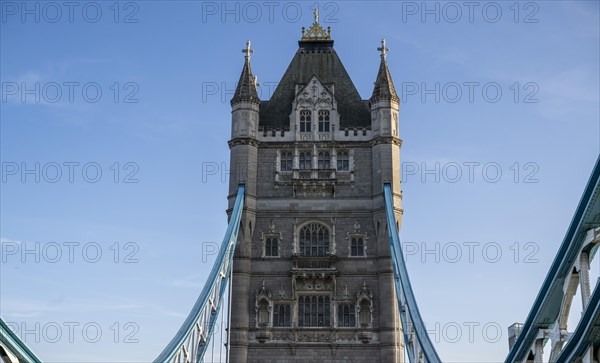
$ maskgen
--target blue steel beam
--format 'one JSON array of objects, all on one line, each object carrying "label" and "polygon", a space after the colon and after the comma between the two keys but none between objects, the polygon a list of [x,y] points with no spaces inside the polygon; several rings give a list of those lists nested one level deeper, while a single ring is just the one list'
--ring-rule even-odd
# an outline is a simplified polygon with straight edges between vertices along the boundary
[{"label": "blue steel beam", "polygon": [[201,362],[208,346],[226,287],[229,279],[233,257],[233,253],[235,249],[239,227],[243,210],[245,189],[244,185],[239,185],[236,199],[228,226],[219,252],[212,270],[201,293],[185,321],[173,339],[156,359],[154,363],[173,362]]},{"label": "blue steel beam", "polygon": [[[419,311],[417,303],[411,285],[403,255],[399,238],[394,210],[391,186],[387,182],[384,186],[384,194],[386,211],[388,234],[392,255],[395,284],[399,310],[406,320],[402,321],[405,344],[408,348],[409,336],[408,328],[412,328],[417,339],[420,350],[423,354],[426,363],[440,363],[441,361],[430,339]],[[413,363],[415,346],[409,349],[409,358]]]},{"label": "blue steel beam", "polygon": [[6,325],[4,321],[0,317],[0,346],[4,348],[8,352],[16,356],[19,360],[19,362],[37,363],[41,363],[41,361],[13,331]]},{"label": "blue steel beam", "polygon": [[563,296],[563,284],[569,273],[570,269],[578,255],[583,243],[587,230],[599,226],[596,217],[599,212],[600,204],[598,200],[600,192],[600,156],[595,165],[580,201],[562,243],[546,277],[520,333],[513,347],[506,358],[505,363],[513,363],[523,361],[531,348],[540,328],[547,329],[553,325],[559,315]]}]

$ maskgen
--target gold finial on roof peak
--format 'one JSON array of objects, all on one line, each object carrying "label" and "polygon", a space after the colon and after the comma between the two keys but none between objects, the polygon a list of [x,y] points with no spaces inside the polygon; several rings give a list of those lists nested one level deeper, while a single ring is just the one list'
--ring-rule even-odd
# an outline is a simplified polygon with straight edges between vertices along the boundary
[{"label": "gold finial on roof peak", "polygon": [[303,26],[302,31],[302,40],[331,40],[330,31],[332,30],[328,26],[326,31],[319,23],[319,15],[318,8],[314,10],[314,22],[311,27],[307,31]]}]

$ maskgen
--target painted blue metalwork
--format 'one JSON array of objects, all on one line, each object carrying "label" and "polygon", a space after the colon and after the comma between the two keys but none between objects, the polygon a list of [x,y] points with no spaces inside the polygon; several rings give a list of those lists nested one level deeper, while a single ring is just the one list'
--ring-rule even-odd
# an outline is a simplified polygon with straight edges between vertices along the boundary
[{"label": "painted blue metalwork", "polygon": [[41,361],[27,346],[17,335],[16,333],[11,330],[0,317],[0,346],[4,348],[8,352],[12,354],[18,358],[20,362],[41,363]]},{"label": "painted blue metalwork", "polygon": [[[437,363],[441,361],[430,339],[423,321],[421,317],[415,297],[413,293],[402,251],[398,233],[393,203],[392,192],[390,184],[384,184],[384,194],[386,211],[388,234],[392,256],[392,260],[398,305],[401,316],[405,344],[411,362],[414,362],[414,354],[415,350],[419,349],[427,363]],[[418,343],[418,347],[414,344],[409,333],[414,333]]]},{"label": "painted blue metalwork", "polygon": [[594,342],[600,331],[600,279],[596,285],[593,293],[582,315],[579,323],[577,327],[570,337],[557,359],[555,363],[565,363],[576,362],[582,359],[589,348]]},{"label": "painted blue metalwork", "polygon": [[185,321],[173,339],[156,359],[154,363],[173,362],[201,362],[208,346],[229,279],[244,203],[245,186],[240,184],[237,192],[237,196],[225,235],[219,253],[216,258],[215,263],[201,293]]},{"label": "painted blue metalwork", "polygon": [[600,191],[600,156],[597,160],[591,175],[563,241],[539,292],[516,342],[506,358],[505,363],[521,362],[525,359],[540,329],[548,329],[556,320],[560,312],[563,295],[563,285],[583,244],[586,233],[590,228],[599,227],[596,217],[599,213],[600,205],[599,201]]}]

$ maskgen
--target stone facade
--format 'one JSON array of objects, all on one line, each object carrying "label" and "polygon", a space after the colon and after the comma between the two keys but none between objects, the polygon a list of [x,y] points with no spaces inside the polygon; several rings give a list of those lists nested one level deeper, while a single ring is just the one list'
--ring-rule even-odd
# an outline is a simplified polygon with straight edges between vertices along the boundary
[{"label": "stone facade", "polygon": [[403,349],[400,324],[395,295],[383,197],[383,183],[391,183],[394,191],[397,221],[401,221],[400,158],[401,141],[398,134],[398,100],[387,68],[384,45],[374,92],[370,100],[361,100],[333,48],[333,42],[316,21],[299,43],[299,50],[270,101],[260,101],[256,95],[256,87],[250,66],[250,48],[246,49],[246,61],[232,104],[231,172],[229,201],[232,208],[238,183],[246,184],[246,202],[234,258],[230,336],[230,360],[236,362],[401,362]]}]

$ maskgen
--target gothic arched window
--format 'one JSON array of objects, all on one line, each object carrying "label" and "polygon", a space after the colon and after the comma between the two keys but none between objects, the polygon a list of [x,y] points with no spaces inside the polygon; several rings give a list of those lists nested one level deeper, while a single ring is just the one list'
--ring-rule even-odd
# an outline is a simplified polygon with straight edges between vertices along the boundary
[{"label": "gothic arched window", "polygon": [[280,166],[280,170],[283,171],[291,171],[293,167],[293,157],[291,152],[283,152],[281,153]]},{"label": "gothic arched window", "polygon": [[329,132],[330,130],[330,115],[329,111],[325,110],[320,110],[318,113],[318,128],[319,132]]},{"label": "gothic arched window", "polygon": [[329,252],[329,231],[325,226],[314,223],[302,227],[300,234],[300,252],[302,256],[326,256]]},{"label": "gothic arched window", "polygon": [[365,254],[364,241],[363,237],[359,236],[353,236],[351,239],[351,256],[364,256]]},{"label": "gothic arched window", "polygon": [[339,151],[337,154],[337,170],[340,171],[348,171],[349,169],[349,156],[348,152],[344,151]]},{"label": "gothic arched window", "polygon": [[319,152],[318,157],[318,168],[321,169],[330,169],[330,156],[329,152]]},{"label": "gothic arched window", "polygon": [[311,111],[309,110],[304,110],[300,111],[300,132],[311,132]]},{"label": "gothic arched window", "polygon": [[312,157],[310,152],[301,152],[299,156],[299,169],[312,169]]},{"label": "gothic arched window", "polygon": [[265,250],[264,255],[267,257],[277,257],[279,256],[278,249],[278,238],[275,236],[270,236],[272,237],[267,237],[265,241]]}]

